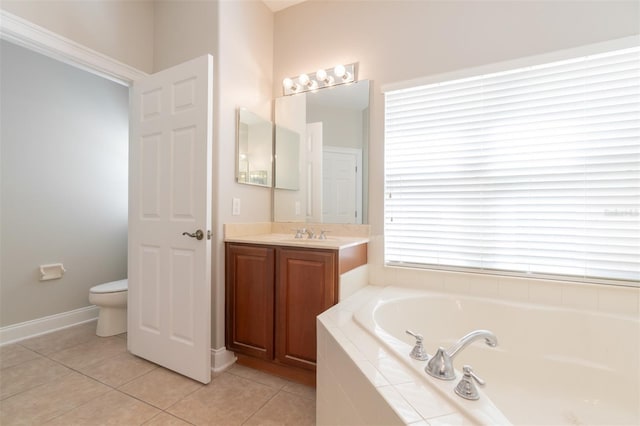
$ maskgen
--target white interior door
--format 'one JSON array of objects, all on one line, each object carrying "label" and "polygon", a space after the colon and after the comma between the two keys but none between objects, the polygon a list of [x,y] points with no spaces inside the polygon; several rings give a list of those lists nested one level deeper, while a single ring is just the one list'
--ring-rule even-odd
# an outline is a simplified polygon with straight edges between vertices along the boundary
[{"label": "white interior door", "polygon": [[[206,55],[134,82],[131,99],[131,125],[129,185],[128,300],[128,350],[134,354],[204,383],[210,382],[211,297],[210,278],[211,243],[208,232],[211,228],[212,77],[212,56]],[[200,230],[203,239],[189,237],[185,232],[193,234]]]},{"label": "white interior door", "polygon": [[322,164],[323,168],[322,175],[323,179],[322,220],[327,223],[362,223],[362,204],[361,151],[357,149],[334,147],[324,147]]}]

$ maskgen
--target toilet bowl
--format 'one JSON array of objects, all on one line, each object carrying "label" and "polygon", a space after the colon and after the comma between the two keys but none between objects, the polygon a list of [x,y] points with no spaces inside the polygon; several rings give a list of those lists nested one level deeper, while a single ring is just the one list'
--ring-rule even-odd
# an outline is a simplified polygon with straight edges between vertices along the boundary
[{"label": "toilet bowl", "polygon": [[127,331],[127,305],[128,283],[128,279],[123,279],[94,286],[90,289],[89,302],[99,308],[99,312],[96,335],[101,337],[105,337],[123,333]]}]

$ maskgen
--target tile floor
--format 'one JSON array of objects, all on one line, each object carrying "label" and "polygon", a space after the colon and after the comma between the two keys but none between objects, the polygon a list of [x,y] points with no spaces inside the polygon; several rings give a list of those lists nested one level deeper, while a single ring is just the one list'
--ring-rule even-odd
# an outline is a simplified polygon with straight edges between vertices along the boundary
[{"label": "tile floor", "polygon": [[215,425],[315,425],[315,389],[295,383],[249,368],[237,365],[214,377],[209,384],[204,385],[132,355],[126,351],[126,334],[105,338],[95,337],[95,321],[13,344],[0,347],[0,426],[45,424],[53,425]]}]

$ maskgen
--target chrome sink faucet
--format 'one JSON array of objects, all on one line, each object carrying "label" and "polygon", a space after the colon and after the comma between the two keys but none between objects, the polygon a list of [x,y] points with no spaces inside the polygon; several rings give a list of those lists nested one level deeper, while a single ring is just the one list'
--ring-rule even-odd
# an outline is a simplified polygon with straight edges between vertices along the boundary
[{"label": "chrome sink faucet", "polygon": [[456,378],[453,366],[453,359],[459,352],[476,340],[484,338],[487,346],[494,347],[498,344],[496,336],[491,332],[487,330],[476,330],[466,335],[459,340],[446,351],[443,347],[439,347],[435,355],[429,361],[425,369],[428,374],[439,379],[446,380],[452,380]]}]

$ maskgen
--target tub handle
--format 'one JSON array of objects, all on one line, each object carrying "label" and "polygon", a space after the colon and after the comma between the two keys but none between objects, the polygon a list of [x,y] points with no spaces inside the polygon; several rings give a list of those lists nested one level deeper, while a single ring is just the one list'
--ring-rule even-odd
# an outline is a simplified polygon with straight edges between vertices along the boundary
[{"label": "tub handle", "polygon": [[424,348],[423,341],[423,337],[421,334],[413,332],[410,330],[406,330],[406,333],[416,339],[415,345],[409,355],[412,358],[421,361],[425,361],[429,358]]},{"label": "tub handle", "polygon": [[468,365],[463,365],[463,377],[457,385],[455,389],[455,393],[463,398],[470,400],[475,400],[479,399],[479,394],[476,385],[476,383],[481,386],[485,386],[486,382],[480,378],[473,372],[472,367]]}]

